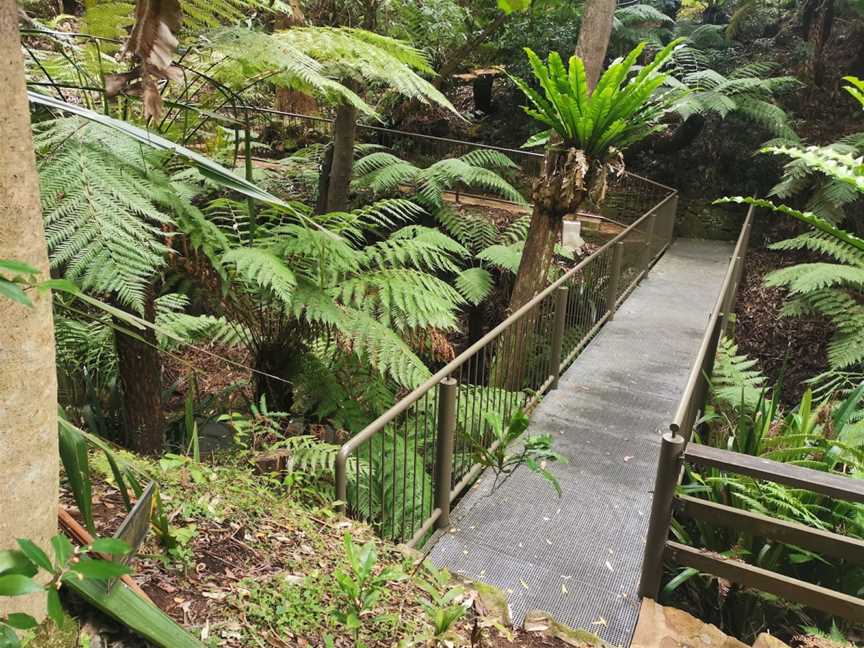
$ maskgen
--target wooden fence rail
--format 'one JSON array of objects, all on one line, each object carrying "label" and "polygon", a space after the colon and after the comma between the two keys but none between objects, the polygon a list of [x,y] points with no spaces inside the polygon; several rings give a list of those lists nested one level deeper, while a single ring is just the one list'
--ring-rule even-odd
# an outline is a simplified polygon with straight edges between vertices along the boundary
[{"label": "wooden fence rail", "polygon": [[671,540],[669,534],[673,516],[700,521],[808,550],[864,566],[864,541],[857,539],[678,493],[685,464],[782,484],[833,498],[864,503],[864,480],[852,478],[690,442],[693,428],[703,411],[708,394],[711,371],[719,339],[731,326],[736,298],[753,224],[754,211],[751,207],[743,226],[721,290],[683,396],[670,429],[662,438],[659,463],[643,562],[639,593],[643,597],[656,598],[661,586],[664,561],[682,567],[687,567],[812,608],[857,622],[864,622],[864,599],[830,589]]}]

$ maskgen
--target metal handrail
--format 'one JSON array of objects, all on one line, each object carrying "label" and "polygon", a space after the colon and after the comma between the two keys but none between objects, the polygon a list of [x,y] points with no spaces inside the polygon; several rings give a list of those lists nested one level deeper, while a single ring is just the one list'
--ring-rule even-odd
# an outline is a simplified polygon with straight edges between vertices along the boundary
[{"label": "metal handrail", "polygon": [[653,493],[652,505],[645,545],[639,589],[640,596],[655,598],[661,585],[663,563],[671,523],[675,494],[683,474],[683,456],[699,411],[704,405],[708,392],[708,384],[720,336],[726,324],[730,321],[752,230],[755,209],[752,205],[747,213],[697,353],[690,371],[687,382],[669,430],[662,438]]},{"label": "metal handrail", "polygon": [[673,435],[681,433],[689,441],[691,429],[695,419],[694,415],[703,404],[706,395],[707,378],[710,374],[722,326],[730,317],[729,309],[733,307],[739,284],[743,261],[747,251],[751,234],[755,208],[751,206],[744,221],[722,284],[686,385],[672,422],[669,427]]},{"label": "metal handrail", "polygon": [[[335,462],[336,499],[342,509],[348,502],[348,461],[358,450],[408,413],[424,398],[428,399],[446,381],[467,369],[469,380],[473,372],[476,381],[478,358],[491,362],[497,360],[502,342],[506,350],[515,351],[522,338],[533,334],[543,340],[551,340],[551,346],[540,353],[555,355],[553,359],[524,355],[522,366],[516,368],[517,373],[527,371],[526,366],[539,360],[545,362],[539,371],[535,393],[527,402],[527,409],[549,388],[554,388],[561,370],[569,364],[605,322],[612,317],[618,305],[643,277],[671,240],[677,203],[677,192],[670,190],[630,225],[539,293],[384,413],[341,447]],[[449,523],[449,505],[479,473],[478,466],[474,465],[457,476],[457,484],[436,483],[436,505],[428,511],[417,530],[412,518],[407,536],[399,536],[391,529],[393,535],[399,539],[411,536],[410,545],[418,541],[435,526],[441,527]],[[589,273],[595,290],[605,282],[602,294],[596,295],[604,305],[602,313],[595,313],[587,321],[580,339],[572,349],[563,349],[562,344],[567,322],[575,323],[574,331],[582,325],[566,293],[573,287],[585,287]],[[452,444],[453,429],[448,431],[438,419],[438,435]],[[533,333],[535,322],[546,321],[544,331]],[[621,283],[629,269],[632,277],[621,290]],[[512,402],[500,403],[500,409],[511,411]],[[392,484],[394,492],[392,499],[395,508],[399,503],[394,491],[399,484]],[[663,185],[650,182],[645,184],[655,189]],[[625,259],[627,246],[633,258]],[[507,371],[495,373],[499,377]],[[371,445],[368,450],[371,461]],[[447,460],[454,461],[452,454]],[[439,467],[436,459],[436,474]]]}]

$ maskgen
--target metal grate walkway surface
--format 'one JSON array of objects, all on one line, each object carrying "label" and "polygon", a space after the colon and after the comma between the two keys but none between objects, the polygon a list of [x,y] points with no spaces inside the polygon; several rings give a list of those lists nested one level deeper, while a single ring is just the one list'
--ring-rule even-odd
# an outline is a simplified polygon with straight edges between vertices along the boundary
[{"label": "metal grate walkway surface", "polygon": [[491,475],[483,475],[451,513],[452,530],[439,536],[429,556],[434,564],[499,587],[508,593],[514,622],[521,625],[528,610],[543,609],[563,624],[589,630],[613,645],[629,646],[640,608],[637,591],[662,428],[668,425],[683,391],[729,261],[732,246],[723,242],[678,239],[562,377],[558,389],[545,397],[532,416],[528,434],[552,433],[556,450],[566,456],[570,463],[551,467],[563,486],[560,500],[549,484],[533,473],[521,467],[490,495]]}]

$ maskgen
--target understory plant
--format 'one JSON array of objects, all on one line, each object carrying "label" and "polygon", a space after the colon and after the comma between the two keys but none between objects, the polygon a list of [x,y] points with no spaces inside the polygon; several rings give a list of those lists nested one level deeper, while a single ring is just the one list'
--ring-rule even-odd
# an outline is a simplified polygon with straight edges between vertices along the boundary
[{"label": "understory plant", "polygon": [[609,66],[593,89],[588,87],[584,63],[577,55],[570,58],[567,68],[557,52],[552,52],[545,64],[531,49],[525,49],[540,92],[524,80],[513,79],[531,103],[524,110],[546,128],[530,139],[526,146],[547,145],[542,174],[535,182],[532,195],[534,208],[524,250],[510,304],[511,311],[517,310],[541,290],[547,279],[556,243],[560,237],[564,215],[578,212],[585,201],[595,205],[602,203],[606,194],[610,175],[619,175],[624,171],[621,150],[663,128],[661,120],[679,92],[662,88],[668,76],[660,71],[681,41],[674,40],[656,54],[651,62],[632,73],[645,48],[644,42],[636,47],[624,58]]},{"label": "understory plant", "polygon": [[397,566],[390,566],[377,570],[377,551],[373,540],[361,546],[356,545],[351,534],[346,532],[343,543],[349,570],[338,570],[333,574],[342,597],[344,606],[335,610],[335,617],[353,636],[356,648],[364,646],[360,639],[364,623],[368,620],[374,623],[378,617],[369,618],[388,584],[406,579],[406,574]]},{"label": "understory plant", "polygon": [[[124,541],[112,538],[96,539],[90,546],[74,547],[65,535],[60,534],[51,538],[52,556],[28,539],[18,539],[18,550],[0,550],[0,597],[44,594],[47,599],[47,612],[51,622],[63,627],[66,618],[60,600],[59,591],[64,584],[85,579],[108,581],[130,573],[130,569],[121,563],[90,557],[92,553],[108,554],[119,557],[129,553],[129,548]],[[39,625],[32,616],[24,613],[12,613],[0,619],[0,645],[9,648],[18,648],[21,644],[16,631],[34,630]]]},{"label": "understory plant", "polygon": [[[864,239],[841,226],[842,219],[834,209],[823,213],[804,211],[763,199],[736,197],[722,200],[749,204],[795,218],[811,226],[811,230],[794,238],[776,243],[771,247],[782,250],[805,250],[827,257],[826,261],[801,263],[771,272],[765,279],[767,286],[787,288],[788,298],[780,314],[791,317],[819,314],[831,320],[835,328],[828,345],[828,363],[832,373],[860,369],[864,363],[864,306],[861,302],[864,294]],[[786,156],[793,160],[795,177],[800,176],[802,168],[825,177],[834,194],[841,194],[836,201],[842,205],[850,201],[850,195],[861,197],[864,193],[864,166],[860,157],[854,157],[848,148],[836,147],[767,146],[763,152]],[[864,105],[860,92],[863,82],[848,76],[847,90]]]},{"label": "understory plant", "polygon": [[[724,337],[720,342],[711,381],[711,400],[693,441],[746,454],[859,479],[864,478],[864,383],[849,394],[832,393],[818,401],[808,388],[798,405],[785,412],[780,404],[781,385],[771,386],[752,360],[740,354],[732,341]],[[740,508],[777,519],[857,538],[864,538],[864,505],[833,499],[802,489],[711,469],[687,466],[681,492],[721,504]],[[855,596],[864,595],[864,569],[841,559],[828,557],[809,550],[698,521],[673,521],[673,534],[678,541]],[[777,623],[799,625],[812,620],[801,607],[780,605],[776,597],[725,584],[688,567],[671,576],[664,589],[664,595],[688,600],[707,619],[746,639]],[[723,603],[720,607],[703,605],[715,587]]]},{"label": "understory plant", "polygon": [[[486,413],[484,419],[486,425],[476,430],[469,428],[472,453],[475,462],[492,471],[495,476],[491,488],[492,493],[502,484],[504,479],[522,466],[536,473],[550,483],[560,498],[562,492],[558,479],[546,466],[551,463],[567,463],[567,459],[562,455],[552,450],[552,434],[530,435],[520,440],[529,425],[529,419],[521,409],[513,414],[505,426],[502,416],[494,411]],[[519,440],[518,448],[511,448]]]}]

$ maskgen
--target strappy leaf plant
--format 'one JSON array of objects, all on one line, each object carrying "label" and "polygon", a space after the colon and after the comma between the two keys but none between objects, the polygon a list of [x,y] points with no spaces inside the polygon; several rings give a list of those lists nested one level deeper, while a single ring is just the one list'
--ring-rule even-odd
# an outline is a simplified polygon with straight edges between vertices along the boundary
[{"label": "strappy leaf plant", "polygon": [[541,290],[547,281],[555,246],[560,236],[564,216],[579,211],[586,200],[597,205],[605,199],[610,172],[623,173],[621,150],[663,128],[661,119],[681,92],[663,87],[667,77],[661,70],[681,41],[674,40],[656,54],[651,62],[637,69],[637,64],[645,49],[644,43],[637,46],[624,58],[613,63],[604,73],[593,89],[588,86],[584,62],[577,56],[572,56],[566,67],[557,52],[552,52],[545,63],[530,49],[525,49],[539,90],[527,82],[513,79],[530,101],[524,110],[547,128],[527,141],[526,146],[548,145],[541,177],[536,181],[533,189],[534,211],[510,304],[511,311],[517,310]]},{"label": "strappy leaf plant", "polygon": [[532,106],[525,107],[525,112],[550,128],[532,137],[527,146],[539,146],[547,143],[553,132],[560,138],[563,146],[577,148],[592,157],[605,157],[613,149],[620,150],[662,128],[658,120],[670,106],[672,94],[667,91],[655,96],[668,77],[659,71],[680,41],[675,40],[660,51],[649,64],[642,67],[633,78],[629,76],[645,49],[645,43],[639,44],[623,59],[611,65],[601,77],[594,89],[588,87],[584,63],[578,56],[571,57],[566,68],[558,52],[551,52],[545,64],[529,47],[525,50],[535,78],[542,90],[542,94],[520,79],[513,80],[528,98]]}]

